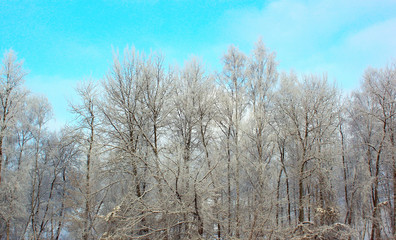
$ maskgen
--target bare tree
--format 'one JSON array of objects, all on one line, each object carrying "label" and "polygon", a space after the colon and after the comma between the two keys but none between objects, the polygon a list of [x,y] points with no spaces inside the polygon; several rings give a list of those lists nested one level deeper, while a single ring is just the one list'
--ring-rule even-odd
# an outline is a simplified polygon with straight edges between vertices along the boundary
[{"label": "bare tree", "polygon": [[34,143],[33,144],[33,150],[32,154],[33,156],[32,161],[33,168],[31,172],[32,176],[32,181],[30,201],[30,215],[29,219],[31,223],[32,231],[35,238],[40,236],[43,229],[41,225],[43,223],[45,216],[42,219],[40,215],[41,214],[43,199],[44,180],[46,169],[45,165],[46,161],[46,155],[42,147],[46,140],[45,125],[49,120],[51,116],[51,107],[48,102],[47,98],[33,98],[28,102],[30,102],[32,126],[31,131]]},{"label": "bare tree", "polygon": [[249,61],[249,66],[247,70],[248,84],[249,108],[250,114],[248,122],[244,127],[244,132],[248,132],[248,148],[251,165],[246,171],[246,175],[249,176],[249,181],[252,187],[252,197],[251,204],[248,209],[252,212],[253,218],[250,222],[249,226],[244,226],[251,228],[249,235],[250,240],[263,235],[263,230],[268,223],[270,214],[258,214],[262,212],[270,212],[272,207],[268,202],[270,202],[270,186],[266,183],[269,177],[272,177],[269,164],[273,155],[274,141],[270,138],[272,137],[270,124],[272,117],[273,106],[272,101],[274,88],[277,82],[278,75],[277,70],[277,64],[275,61],[275,53],[269,51],[264,45],[260,39],[256,44]]},{"label": "bare tree", "polygon": [[[394,171],[388,173],[387,169],[394,169],[395,163],[394,134],[394,121],[396,110],[395,100],[396,94],[396,85],[395,68],[392,66],[388,68],[378,70],[369,68],[364,75],[364,82],[361,91],[355,93],[354,100],[356,110],[353,116],[355,133],[360,139],[362,146],[364,145],[367,167],[369,174],[371,190],[370,194],[372,207],[371,226],[370,239],[378,239],[395,234],[394,209],[389,207],[388,219],[391,224],[389,231],[383,222],[384,217],[381,213],[382,206],[386,203],[390,205],[395,198],[394,189],[390,189],[382,177],[388,175],[395,184]],[[389,192],[393,192],[393,197],[387,196],[381,193],[381,185]]]},{"label": "bare tree", "polygon": [[[93,229],[98,218],[97,216],[104,200],[100,188],[99,180],[96,177],[99,166],[99,159],[101,151],[99,142],[98,109],[97,111],[98,97],[97,88],[92,80],[84,83],[76,89],[77,93],[80,98],[80,104],[71,104],[72,111],[75,115],[78,122],[75,129],[78,133],[79,138],[81,139],[80,144],[82,151],[85,156],[84,178],[81,182],[83,186],[78,187],[83,190],[83,204],[84,206],[82,220],[82,239],[91,239],[93,235]],[[80,203],[75,208],[80,209]],[[76,214],[81,211],[76,210]],[[77,184],[80,185],[79,181]]]},{"label": "bare tree", "polygon": [[1,178],[3,162],[3,142],[9,128],[13,121],[18,108],[22,102],[26,94],[21,87],[24,81],[24,77],[25,77],[27,73],[23,68],[23,61],[17,61],[16,53],[12,50],[10,50],[5,52],[4,57],[2,63],[0,74],[0,95],[1,107],[0,111],[1,115],[0,126],[0,185],[3,178]]},{"label": "bare tree", "polygon": [[[312,75],[304,76],[302,82],[298,82],[296,76],[291,75],[283,80],[279,93],[278,108],[284,115],[285,119],[288,123],[288,133],[298,142],[296,151],[298,155],[296,166],[298,170],[298,222],[303,223],[307,215],[310,220],[310,208],[308,204],[310,201],[310,196],[304,197],[307,191],[309,186],[304,187],[304,180],[308,178],[312,178],[314,172],[316,172],[320,185],[317,186],[319,189],[318,203],[320,207],[331,206],[332,201],[332,197],[330,192],[325,193],[326,189],[323,189],[329,181],[323,174],[320,169],[331,163],[332,159],[328,157],[327,151],[331,149],[338,125],[337,121],[338,112],[337,105],[338,97],[336,89],[329,86],[325,75],[323,78]],[[304,214],[307,207],[308,215]]]},{"label": "bare tree", "polygon": [[[234,46],[230,46],[227,52],[223,57],[223,70],[220,76],[220,81],[222,85],[224,93],[218,109],[219,109],[224,117],[220,120],[218,120],[221,130],[224,134],[226,146],[225,145],[227,168],[227,194],[228,202],[227,231],[227,236],[230,237],[234,235],[238,238],[240,237],[241,226],[240,211],[240,186],[241,156],[241,145],[240,141],[241,137],[241,121],[245,112],[247,104],[246,101],[246,88],[247,82],[246,71],[247,65],[246,60],[246,56],[235,47]],[[234,206],[232,199],[232,184],[235,188],[236,197]],[[232,213],[231,209],[236,209]],[[234,184],[231,183],[233,179]],[[232,223],[236,224],[234,227]]]}]

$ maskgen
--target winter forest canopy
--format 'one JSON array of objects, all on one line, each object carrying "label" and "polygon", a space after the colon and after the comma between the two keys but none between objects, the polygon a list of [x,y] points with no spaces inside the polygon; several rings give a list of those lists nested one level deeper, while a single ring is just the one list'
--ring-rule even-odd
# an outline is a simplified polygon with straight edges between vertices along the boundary
[{"label": "winter forest canopy", "polygon": [[1,66],[0,83],[0,239],[393,239],[396,231],[395,215],[396,211],[396,64],[377,69],[369,68],[363,73],[361,87],[349,95],[343,94],[325,75],[278,72],[276,55],[259,40],[249,54],[231,45],[222,57],[222,71],[209,73],[203,64],[192,57],[182,68],[166,65],[163,55],[154,53],[147,55],[132,48],[114,56],[113,62],[103,79],[84,81],[76,89],[79,100],[69,106],[76,120],[56,132],[46,126],[51,117],[51,105],[45,97],[32,95],[24,86],[24,79],[27,73],[14,51],[5,51]]}]

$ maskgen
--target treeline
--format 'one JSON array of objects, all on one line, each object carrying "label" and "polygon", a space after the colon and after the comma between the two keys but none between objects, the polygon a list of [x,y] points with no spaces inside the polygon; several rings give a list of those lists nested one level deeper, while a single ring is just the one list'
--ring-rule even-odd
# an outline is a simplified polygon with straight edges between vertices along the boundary
[{"label": "treeline", "polygon": [[70,109],[76,120],[56,132],[48,129],[47,124],[51,117],[51,107],[46,98],[33,95],[22,85],[27,74],[12,50],[6,52],[2,62],[0,79],[0,239],[393,239],[395,235],[396,165],[395,147],[396,121],[396,65],[377,69],[368,68],[364,74],[361,87],[348,96],[343,95],[325,75],[286,73],[278,73],[276,56],[259,40],[249,56],[231,45],[223,56],[221,72],[210,72],[196,59],[187,60],[182,69],[166,65],[162,56],[158,54],[145,55],[133,49],[126,49],[121,57],[116,53],[107,75],[100,81],[85,81],[75,89],[80,101],[71,104]]}]

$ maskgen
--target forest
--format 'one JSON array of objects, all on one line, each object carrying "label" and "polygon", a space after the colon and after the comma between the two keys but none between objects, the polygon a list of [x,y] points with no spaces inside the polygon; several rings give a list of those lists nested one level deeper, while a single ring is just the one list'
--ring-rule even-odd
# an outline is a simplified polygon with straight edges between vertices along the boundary
[{"label": "forest", "polygon": [[267,239],[394,239],[396,235],[396,62],[378,69],[369,67],[362,73],[360,88],[345,94],[324,74],[305,74],[279,71],[277,55],[258,40],[249,54],[232,45],[223,52],[220,71],[208,71],[202,61],[192,57],[181,67],[167,64],[165,57],[158,53],[145,54],[133,48],[126,48],[122,54],[115,53],[106,75],[101,79],[84,79],[75,89],[78,100],[69,104],[74,120],[58,130],[47,128],[52,115],[52,108],[46,97],[33,94],[23,85],[28,73],[22,61],[12,49],[4,53],[0,69],[0,239]]}]

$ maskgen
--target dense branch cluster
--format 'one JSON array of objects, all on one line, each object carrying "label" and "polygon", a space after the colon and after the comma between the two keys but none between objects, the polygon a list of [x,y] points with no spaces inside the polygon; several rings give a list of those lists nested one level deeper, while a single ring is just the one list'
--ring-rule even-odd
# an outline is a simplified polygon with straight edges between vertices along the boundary
[{"label": "dense branch cluster", "polygon": [[348,96],[342,96],[339,90],[327,81],[327,75],[279,73],[275,54],[258,41],[249,56],[231,45],[222,58],[222,71],[209,73],[200,62],[194,58],[186,62],[182,69],[166,65],[163,57],[158,54],[145,55],[133,49],[126,49],[121,57],[116,53],[107,75],[100,82],[86,81],[75,89],[80,100],[70,106],[75,121],[55,132],[48,129],[47,124],[51,117],[51,107],[46,98],[32,95],[22,86],[26,73],[13,51],[5,52],[0,75],[0,239],[370,239],[393,239],[395,235],[396,193],[396,120],[396,65],[380,69],[366,69],[361,88]]}]

